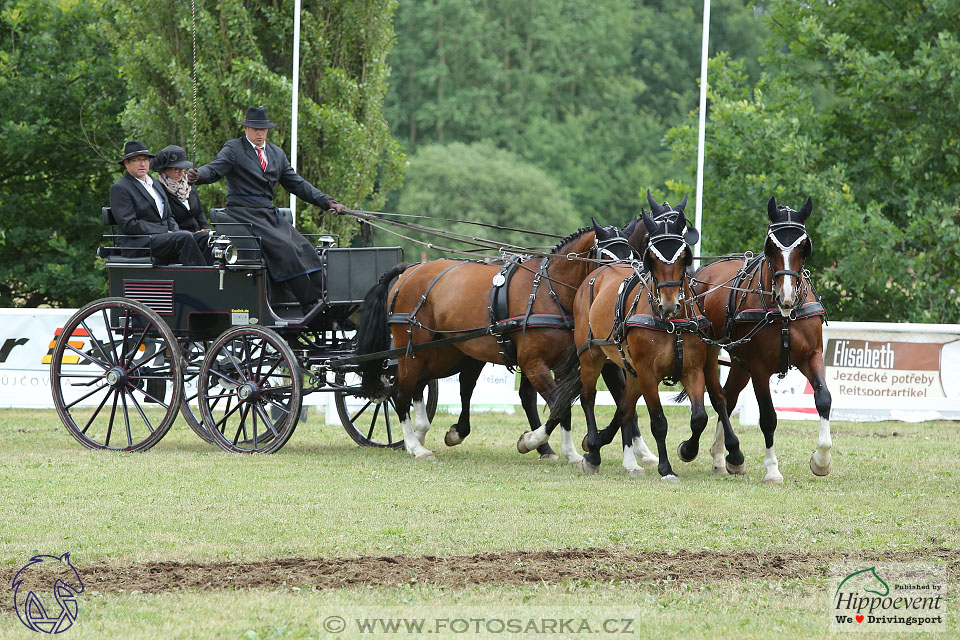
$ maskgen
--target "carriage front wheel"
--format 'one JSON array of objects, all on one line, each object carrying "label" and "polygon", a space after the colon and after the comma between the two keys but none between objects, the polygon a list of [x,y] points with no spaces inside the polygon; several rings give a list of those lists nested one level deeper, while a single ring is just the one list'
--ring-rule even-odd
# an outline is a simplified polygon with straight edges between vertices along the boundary
[{"label": "carriage front wheel", "polygon": [[[401,427],[392,396],[380,401],[369,399],[359,395],[360,385],[360,376],[353,373],[338,373],[335,379],[335,383],[346,390],[335,392],[335,403],[343,428],[356,443],[362,446],[399,449],[404,445]],[[436,380],[431,380],[424,389],[426,410],[430,422],[434,418],[438,400],[438,385]],[[394,381],[392,377],[386,383],[391,388]]]},{"label": "carriage front wheel", "polygon": [[298,362],[293,352],[282,337],[272,330],[254,325],[232,327],[219,336],[209,347],[199,374],[199,406],[202,420],[215,444],[227,451],[235,453],[274,453],[285,445],[296,427],[302,404],[302,379]]},{"label": "carriage front wheel", "polygon": [[63,326],[56,340],[50,363],[50,379],[54,405],[68,432],[83,445],[92,449],[131,451],[145,451],[161,440],[176,420],[183,397],[182,365],[178,343],[171,330],[158,314],[142,303],[125,298],[105,298],[93,302],[78,310]]}]

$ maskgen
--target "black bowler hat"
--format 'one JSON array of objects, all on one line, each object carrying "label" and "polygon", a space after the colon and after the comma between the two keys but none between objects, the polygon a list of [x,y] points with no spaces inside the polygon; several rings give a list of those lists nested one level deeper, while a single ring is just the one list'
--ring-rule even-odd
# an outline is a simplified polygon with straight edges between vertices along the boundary
[{"label": "black bowler hat", "polygon": [[194,167],[193,163],[186,159],[186,152],[182,147],[175,145],[170,145],[160,150],[156,156],[151,162],[151,171],[158,171],[167,168],[171,168],[188,169]]},{"label": "black bowler hat", "polygon": [[237,123],[245,126],[258,129],[276,128],[277,124],[270,121],[267,116],[265,107],[248,107],[244,121]]},{"label": "black bowler hat", "polygon": [[124,144],[123,156],[117,164],[123,165],[125,161],[133,157],[140,156],[146,156],[150,158],[155,157],[141,141],[129,141]]}]

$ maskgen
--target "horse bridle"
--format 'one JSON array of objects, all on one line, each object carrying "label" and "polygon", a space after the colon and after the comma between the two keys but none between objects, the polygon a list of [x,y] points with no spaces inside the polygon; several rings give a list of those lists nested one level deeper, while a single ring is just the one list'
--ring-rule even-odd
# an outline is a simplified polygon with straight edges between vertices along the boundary
[{"label": "horse bridle", "polygon": [[[804,240],[809,240],[805,225],[788,219],[788,221],[769,224],[766,238],[782,251],[791,251],[799,247]],[[772,288],[776,288],[776,278],[780,276],[788,276],[796,279],[799,294],[798,299],[802,301],[806,293],[804,289],[805,280],[802,273],[787,268],[775,271],[768,255],[765,259],[772,274]],[[795,230],[801,232],[796,240],[787,246],[777,238],[777,233],[786,230]]]},{"label": "horse bridle", "polygon": [[630,255],[635,255],[636,251],[629,243],[628,237],[621,236],[619,230],[614,237],[603,240],[595,239],[595,243],[592,252],[596,260],[602,260],[605,256],[614,261],[619,261],[623,259],[616,255],[609,247],[621,244],[627,245],[630,250]]}]

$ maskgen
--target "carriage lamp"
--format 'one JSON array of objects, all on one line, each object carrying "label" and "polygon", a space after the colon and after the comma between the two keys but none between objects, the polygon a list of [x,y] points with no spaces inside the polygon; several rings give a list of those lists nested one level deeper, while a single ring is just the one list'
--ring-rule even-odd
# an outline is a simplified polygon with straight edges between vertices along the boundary
[{"label": "carriage lamp", "polygon": [[317,243],[325,248],[333,248],[337,246],[337,238],[332,235],[320,235],[317,239]]},{"label": "carriage lamp", "polygon": [[238,252],[228,237],[224,236],[218,236],[213,242],[211,253],[214,259],[220,262],[231,265],[235,264],[238,259]]}]

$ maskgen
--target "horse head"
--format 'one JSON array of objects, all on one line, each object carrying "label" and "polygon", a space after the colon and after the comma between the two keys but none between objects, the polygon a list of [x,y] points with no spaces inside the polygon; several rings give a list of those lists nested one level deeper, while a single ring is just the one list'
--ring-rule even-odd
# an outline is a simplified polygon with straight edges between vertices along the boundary
[{"label": "horse head", "polygon": [[689,228],[682,208],[687,203],[685,199],[677,209],[669,209],[669,205],[662,207],[659,214],[649,214],[641,208],[643,224],[647,234],[642,258],[644,270],[652,275],[653,283],[654,301],[662,318],[675,317],[680,311],[683,298],[683,284],[686,273],[686,268],[692,264],[693,256],[690,246],[699,236],[695,229]]},{"label": "horse head", "polygon": [[768,203],[768,217],[770,221],[764,244],[764,252],[772,274],[772,290],[775,302],[784,317],[789,317],[795,307],[802,302],[800,294],[804,261],[812,252],[812,242],[808,235],[804,224],[812,211],[812,201],[809,197],[799,211],[777,204],[775,197],[771,197]]},{"label": "horse head", "polygon": [[[78,611],[76,596],[84,591],[84,585],[67,552],[61,556],[39,555],[32,557],[29,563],[20,569],[13,579],[12,586],[17,614],[23,624],[34,631],[53,632],[57,633],[69,627],[76,618]],[[44,607],[41,596],[52,593],[60,608],[59,612],[48,603]]]},{"label": "horse head", "polygon": [[633,220],[622,230],[614,226],[601,226],[592,217],[592,226],[594,234],[594,257],[599,260],[610,259],[614,261],[625,260],[634,257],[635,252],[629,241],[629,239],[637,226],[637,219]]}]

